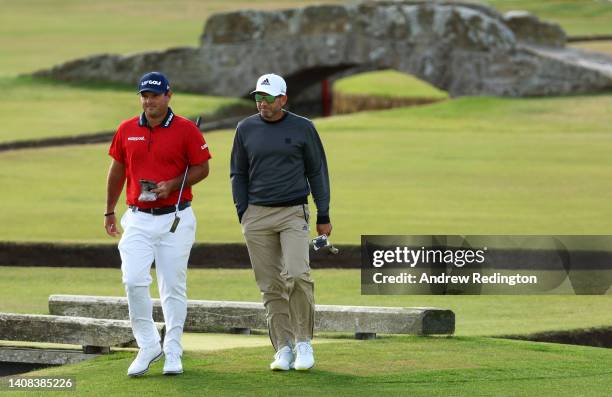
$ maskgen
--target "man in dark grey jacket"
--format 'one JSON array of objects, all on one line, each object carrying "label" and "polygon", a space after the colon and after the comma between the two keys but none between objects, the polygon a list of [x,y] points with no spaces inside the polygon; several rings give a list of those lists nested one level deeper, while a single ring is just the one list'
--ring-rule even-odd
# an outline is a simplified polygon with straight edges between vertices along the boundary
[{"label": "man in dark grey jacket", "polygon": [[274,74],[267,74],[260,77],[253,92],[259,113],[244,119],[238,124],[232,150],[230,175],[234,200],[257,283],[261,291],[266,309],[270,338],[276,351],[275,360],[270,365],[271,370],[308,370],[315,364],[311,342],[314,324],[314,283],[310,276],[309,255],[309,213],[307,197],[312,192],[317,209],[316,233],[329,236],[332,229],[329,217],[330,189],[326,158],[320,138],[312,121],[282,109],[287,101],[286,84],[283,78]]}]

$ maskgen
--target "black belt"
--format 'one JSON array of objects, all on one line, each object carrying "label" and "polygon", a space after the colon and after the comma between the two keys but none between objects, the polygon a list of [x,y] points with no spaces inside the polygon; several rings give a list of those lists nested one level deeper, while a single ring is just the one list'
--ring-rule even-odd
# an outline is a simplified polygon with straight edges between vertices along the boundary
[{"label": "black belt", "polygon": [[289,207],[299,205],[308,204],[307,196],[303,196],[292,200],[278,203],[268,204],[257,204],[259,205],[269,207]]},{"label": "black belt", "polygon": [[[137,211],[147,213],[153,215],[162,215],[169,214],[175,212],[176,208],[175,206],[169,206],[153,208],[141,208],[134,205],[130,205],[129,208],[133,211]],[[187,208],[191,205],[190,201],[184,201],[179,204],[179,212]]]}]

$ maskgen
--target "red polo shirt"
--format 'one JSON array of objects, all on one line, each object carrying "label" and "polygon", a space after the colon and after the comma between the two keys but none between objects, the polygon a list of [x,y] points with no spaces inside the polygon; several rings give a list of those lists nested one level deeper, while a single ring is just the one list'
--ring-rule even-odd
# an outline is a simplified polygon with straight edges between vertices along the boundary
[{"label": "red polo shirt", "polygon": [[[175,191],[167,199],[161,199],[151,202],[141,202],[137,200],[140,194],[140,178],[156,182],[169,180],[183,175],[187,166],[200,164],[211,158],[210,152],[201,132],[193,122],[180,116],[175,115],[169,107],[167,115],[160,125],[153,127],[149,127],[144,113],[140,116],[125,121],[119,126],[109,150],[109,155],[126,166],[127,186],[127,204],[145,208],[150,208],[176,205],[179,192]],[[192,192],[191,187],[184,187],[181,200],[192,201]]]}]

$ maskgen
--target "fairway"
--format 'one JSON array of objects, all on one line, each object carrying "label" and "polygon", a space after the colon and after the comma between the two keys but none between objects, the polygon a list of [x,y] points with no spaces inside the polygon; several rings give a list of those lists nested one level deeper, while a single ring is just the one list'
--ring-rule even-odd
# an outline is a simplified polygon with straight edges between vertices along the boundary
[{"label": "fairway", "polygon": [[[172,396],[188,394],[222,396],[286,396],[288,390],[299,391],[299,395],[328,396],[362,396],[385,395],[436,396],[531,396],[536,395],[573,396],[604,396],[612,386],[612,350],[604,349],[479,338],[425,338],[398,336],[370,341],[341,340],[316,345],[317,363],[313,370],[306,372],[273,373],[266,368],[272,355],[270,347],[242,348],[202,353],[187,351],[184,359],[185,373],[178,377],[165,377],[161,375],[161,364],[153,364],[149,374],[141,378],[129,379],[124,373],[134,353],[120,353],[79,364],[32,372],[33,376],[76,376],[78,395],[99,396],[132,396],[137,389],[139,394]],[[71,396],[73,392],[53,392],[53,394]]]},{"label": "fairway", "polygon": [[[537,99],[464,98],[422,107],[373,112],[315,120],[325,146],[329,164],[332,190],[331,215],[334,222],[334,242],[358,244],[362,234],[608,234],[612,231],[612,185],[608,182],[612,171],[612,134],[608,131],[612,121],[612,96],[600,95]],[[13,210],[0,214],[1,223],[11,226],[0,229],[0,239],[14,241],[51,241],[112,242],[104,233],[102,217],[105,201],[105,180],[109,162],[107,144],[0,153],[0,183],[11,188],[4,193],[3,202]],[[197,242],[242,242],[242,237],[232,201],[229,178],[229,160],[233,130],[205,134],[213,155],[210,177],[195,187],[194,208],[198,217]]]}]

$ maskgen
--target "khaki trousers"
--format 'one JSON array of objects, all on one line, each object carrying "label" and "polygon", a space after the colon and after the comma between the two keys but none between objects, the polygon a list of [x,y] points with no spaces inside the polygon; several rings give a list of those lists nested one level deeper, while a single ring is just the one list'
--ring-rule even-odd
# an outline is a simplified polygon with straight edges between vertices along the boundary
[{"label": "khaki trousers", "polygon": [[313,336],[314,318],[314,283],[310,276],[309,255],[309,229],[308,222],[309,212],[307,204],[288,207],[264,207],[250,204],[242,218],[242,230],[245,237],[250,259],[266,310],[269,333],[273,346],[277,350],[285,346],[292,346],[296,343],[311,340]]}]

